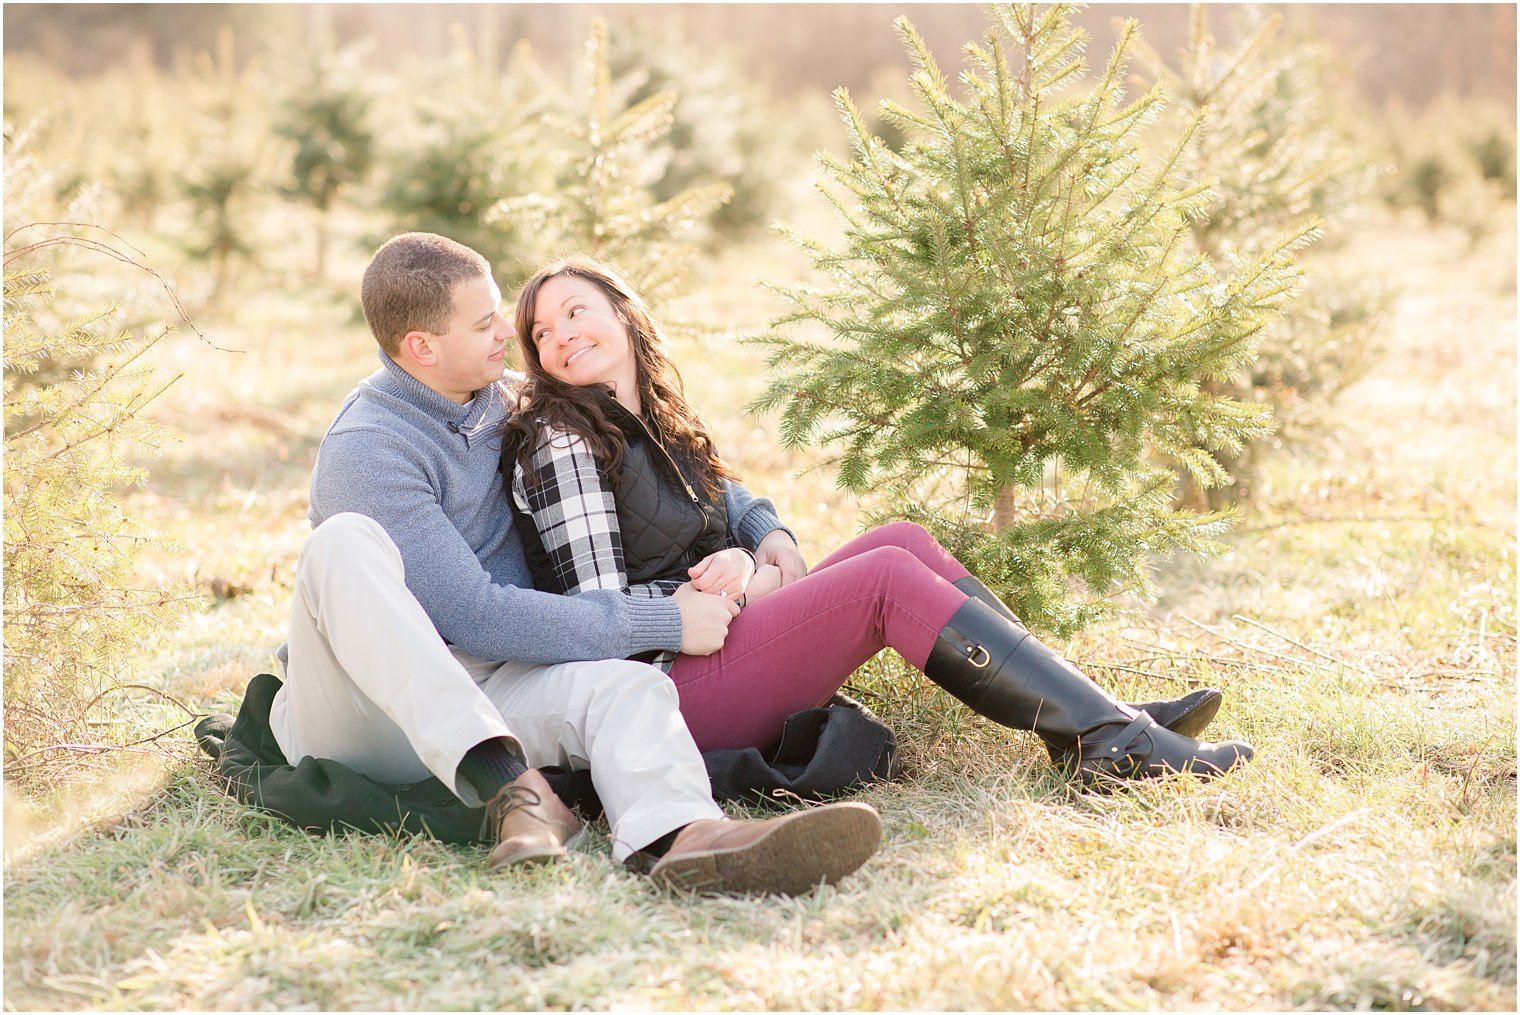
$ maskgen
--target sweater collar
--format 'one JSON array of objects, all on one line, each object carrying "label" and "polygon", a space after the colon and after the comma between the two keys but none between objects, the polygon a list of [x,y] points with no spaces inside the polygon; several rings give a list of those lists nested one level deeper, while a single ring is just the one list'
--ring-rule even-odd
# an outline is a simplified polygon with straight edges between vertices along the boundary
[{"label": "sweater collar", "polygon": [[402,369],[383,349],[377,349],[383,370],[370,377],[370,382],[377,390],[415,406],[456,431],[472,432],[498,416],[504,404],[498,385],[493,384],[476,392],[468,406],[463,406],[439,394]]}]

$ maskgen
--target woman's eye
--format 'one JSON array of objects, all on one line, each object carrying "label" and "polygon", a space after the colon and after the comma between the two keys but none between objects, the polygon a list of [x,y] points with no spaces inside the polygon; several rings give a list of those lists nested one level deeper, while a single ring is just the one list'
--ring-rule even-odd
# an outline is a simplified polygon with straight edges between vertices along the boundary
[{"label": "woman's eye", "polygon": [[585,308],[581,306],[574,306],[571,310],[568,316],[572,318],[572,319],[579,315]]}]

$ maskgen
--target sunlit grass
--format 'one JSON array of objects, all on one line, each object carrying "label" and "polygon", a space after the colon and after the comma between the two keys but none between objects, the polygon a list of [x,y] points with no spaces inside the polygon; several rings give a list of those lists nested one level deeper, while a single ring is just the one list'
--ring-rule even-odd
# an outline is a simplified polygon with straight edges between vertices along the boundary
[{"label": "sunlit grass", "polygon": [[[1392,271],[1405,291],[1389,329],[1389,354],[1338,410],[1339,429],[1319,448],[1289,450],[1276,459],[1221,559],[1164,563],[1158,600],[1061,647],[1119,695],[1137,699],[1211,684],[1228,696],[1214,731],[1253,740],[1260,754],[1245,772],[1212,784],[1183,779],[1106,794],[1078,793],[1052,772],[1037,741],[972,716],[888,652],[854,675],[848,689],[891,723],[900,741],[905,778],[861,795],[881,810],[887,831],[881,853],[842,885],[789,901],[667,898],[609,860],[604,826],[566,864],[522,874],[487,876],[481,850],[378,837],[311,837],[223,797],[184,729],[164,739],[132,780],[82,784],[72,797],[6,801],[5,1000],[9,1008],[170,1009],[656,1008],[661,1009],[1511,1009],[1515,1001],[1515,438],[1513,236],[1467,254],[1460,236],[1399,226],[1373,229],[1335,256]],[[345,294],[304,290],[254,295],[206,329],[224,353],[187,335],[175,339],[173,366],[188,376],[159,411],[185,438],[128,508],[152,513],[182,547],[145,565],[193,576],[215,603],[145,653],[139,680],[203,711],[230,711],[279,641],[305,522],[305,488],[316,444],[343,393],[374,365],[372,348]],[[782,249],[760,244],[712,264],[682,314],[729,330],[676,343],[689,394],[752,489],[774,499],[812,561],[858,530],[861,512],[823,473],[795,474],[822,454],[782,450],[772,424],[739,411],[763,383],[763,363],[735,338],[773,313],[748,276],[797,270]],[[147,691],[122,691],[122,717],[152,731],[184,721],[178,707]],[[1492,267],[1508,259],[1510,286]]]}]

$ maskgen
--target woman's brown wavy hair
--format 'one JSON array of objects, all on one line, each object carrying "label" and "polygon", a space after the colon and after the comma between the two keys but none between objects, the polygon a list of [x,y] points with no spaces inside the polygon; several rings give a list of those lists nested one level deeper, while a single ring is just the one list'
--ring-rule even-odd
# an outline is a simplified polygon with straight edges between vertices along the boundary
[{"label": "woman's brown wavy hair", "polygon": [[607,417],[611,385],[575,386],[558,381],[545,371],[531,332],[541,286],[557,276],[570,275],[586,280],[602,292],[629,335],[634,356],[636,384],[645,423],[680,462],[692,468],[704,493],[713,500],[722,495],[721,478],[738,479],[737,474],[719,458],[705,427],[687,402],[680,374],[667,354],[663,336],[645,301],[613,268],[586,255],[571,254],[540,268],[524,285],[515,304],[515,325],[527,380],[516,391],[515,403],[504,426],[503,469],[509,478],[514,464],[520,464],[532,476],[531,458],[546,427],[578,434],[586,443],[606,479],[616,488],[626,445],[622,430]]}]

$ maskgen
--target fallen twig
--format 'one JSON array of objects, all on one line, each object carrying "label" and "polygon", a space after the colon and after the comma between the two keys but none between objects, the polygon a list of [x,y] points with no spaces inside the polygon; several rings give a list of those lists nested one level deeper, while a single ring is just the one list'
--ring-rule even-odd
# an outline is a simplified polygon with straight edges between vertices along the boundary
[{"label": "fallen twig", "polygon": [[200,718],[204,717],[205,713],[193,713],[191,718],[175,726],[148,737],[130,742],[122,747],[130,747],[149,742],[155,741],[162,737],[181,729]]},{"label": "fallen twig", "polygon": [[191,716],[197,718],[204,714],[196,712],[176,697],[160,689],[147,685],[130,683],[116,685],[103,691],[94,698],[85,706],[84,711],[87,712],[92,708],[104,697],[115,692],[128,689],[138,689],[145,690],[158,695],[174,704]]},{"label": "fallen twig", "polygon": [[1189,617],[1183,616],[1183,620],[1206,632],[1217,639],[1244,651],[1262,654],[1286,662],[1299,664],[1305,661],[1257,645],[1253,645],[1224,635]]},{"label": "fallen twig", "polygon": [[[1130,665],[1103,660],[1091,659],[1086,662],[1087,667],[1118,670],[1161,679],[1174,681],[1190,685],[1200,685],[1203,678],[1193,675],[1159,673]],[[1264,664],[1202,656],[1186,657],[1170,657],[1170,662],[1193,665],[1200,662],[1232,666],[1263,672],[1287,672],[1286,668]]]},{"label": "fallen twig", "polygon": [[48,753],[61,751],[90,756],[116,752],[151,754],[170,756],[168,752],[161,750],[141,750],[138,745],[150,743],[181,729],[202,717],[204,713],[192,713],[192,717],[177,725],[144,738],[120,745],[107,744],[63,743],[44,746],[6,762],[6,769],[13,772],[32,768],[42,763],[41,759],[34,761],[27,760]]},{"label": "fallen twig", "polygon": [[1235,529],[1237,534],[1246,535],[1315,524],[1355,524],[1381,522],[1402,523],[1446,524],[1490,529],[1505,535],[1512,539],[1516,538],[1515,532],[1502,526],[1478,520],[1456,519],[1444,516],[1426,515],[1363,515],[1359,516],[1307,516],[1270,523]]},{"label": "fallen twig", "polygon": [[[179,758],[174,753],[161,749],[145,749],[127,745],[77,744],[63,743],[40,748],[25,757],[31,758],[36,755],[54,752],[63,752],[90,757],[116,752]],[[34,768],[44,763],[42,759],[23,764],[9,763],[5,767],[10,771],[19,771]]]},{"label": "fallen twig", "polygon": [[[1318,661],[1299,658],[1275,651],[1265,647],[1244,642],[1224,635],[1189,617],[1183,616],[1182,619],[1220,640],[1244,651],[1256,653],[1288,663],[1298,668],[1306,667],[1326,672],[1334,672],[1331,668]],[[1341,669],[1352,668],[1376,680],[1380,678],[1375,674],[1353,664],[1342,664]]]},{"label": "fallen twig", "polygon": [[1172,661],[1193,664],[1206,663],[1218,666],[1226,666],[1270,672],[1287,672],[1287,668],[1259,662],[1228,658],[1196,652],[1187,652],[1179,650],[1174,652],[1151,645],[1144,645],[1133,639],[1125,638],[1126,642],[1137,647],[1156,649],[1165,655],[1146,656],[1130,662]]},{"label": "fallen twig", "polygon": [[1348,662],[1304,644],[1259,622],[1235,613],[1231,619],[1244,623],[1262,630],[1310,653],[1337,664],[1349,667],[1375,679],[1378,675],[1357,664]]},{"label": "fallen twig", "polygon": [[1373,808],[1360,808],[1324,825],[1308,834],[1289,847],[1286,853],[1265,869],[1244,888],[1244,892],[1249,895],[1277,870],[1288,856],[1301,850],[1310,843],[1326,836],[1354,819],[1373,813]]},{"label": "fallen twig", "polygon": [[1193,679],[1179,676],[1158,673],[1123,664],[1093,660],[1087,663],[1089,668],[1100,668],[1121,671],[1158,679],[1179,681],[1191,683],[1197,683]]},{"label": "fallen twig", "polygon": [[90,223],[59,221],[29,222],[5,234],[4,241],[8,245],[16,234],[29,229],[52,226],[59,227],[96,230],[109,236],[129,249],[131,254],[121,250],[109,243],[92,237],[72,235],[53,236],[4,252],[4,262],[8,265],[15,259],[53,246],[73,245],[101,253],[146,272],[157,280],[169,298],[178,317],[206,344],[217,351],[240,353],[246,351],[221,347],[210,341],[190,317],[172,286],[162,274],[141,260],[143,252],[119,235],[104,227]]}]

